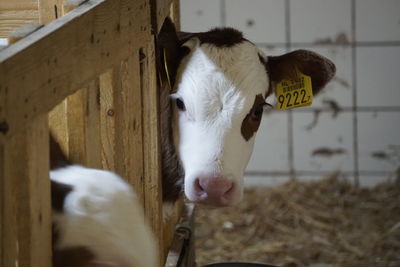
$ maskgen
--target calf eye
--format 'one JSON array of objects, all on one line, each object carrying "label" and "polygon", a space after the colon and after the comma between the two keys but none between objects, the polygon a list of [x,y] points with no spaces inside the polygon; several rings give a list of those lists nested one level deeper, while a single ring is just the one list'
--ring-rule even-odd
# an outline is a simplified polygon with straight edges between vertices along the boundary
[{"label": "calf eye", "polygon": [[187,110],[186,109],[184,102],[183,103],[182,99],[178,98],[176,100],[176,105],[179,110],[183,111]]},{"label": "calf eye", "polygon": [[263,112],[263,105],[260,105],[256,106],[253,110],[252,115],[253,119],[258,120],[260,120],[262,116]]}]

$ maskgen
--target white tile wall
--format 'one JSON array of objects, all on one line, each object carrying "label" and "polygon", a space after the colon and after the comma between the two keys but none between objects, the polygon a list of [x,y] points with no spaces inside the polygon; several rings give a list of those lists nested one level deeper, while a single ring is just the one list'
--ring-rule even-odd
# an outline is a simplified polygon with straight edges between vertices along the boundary
[{"label": "white tile wall", "polygon": [[392,172],[400,166],[400,112],[366,112],[358,114],[359,157],[359,167],[361,171],[385,171]]},{"label": "white tile wall", "polygon": [[194,0],[182,0],[180,8],[181,8],[181,27],[182,31],[197,32],[207,31],[208,30],[215,27],[220,26],[221,22],[220,15],[220,1],[210,0],[200,0],[202,1]]},{"label": "white tile wall", "polygon": [[358,78],[357,101],[359,106],[400,106],[400,83],[399,79],[400,69],[400,46],[398,47],[363,47],[357,48],[357,80]]},{"label": "white tile wall", "polygon": [[290,1],[291,23],[291,42],[305,42],[307,43],[329,39],[335,42],[338,37],[341,40],[351,40],[351,2],[347,0],[295,0]]},{"label": "white tile wall", "polygon": [[[359,180],[361,185],[372,185],[385,179],[396,171],[400,166],[400,12],[400,0],[253,0],[249,1],[237,0],[182,0],[182,28],[189,31],[203,31],[213,26],[226,25],[240,29],[248,39],[260,45],[267,55],[279,55],[285,53],[288,47],[292,50],[300,48],[310,49],[331,59],[337,66],[337,76],[314,101],[313,106],[294,110],[291,115],[287,112],[274,112],[265,116],[257,137],[255,151],[249,164],[246,184],[255,185],[280,184],[288,180],[292,172],[303,180],[317,179],[339,169],[345,172],[349,179]],[[334,101],[343,109],[335,119],[331,111],[320,112],[316,125],[310,130],[304,129],[312,124],[316,110],[329,106],[327,101]],[[334,149],[343,149],[346,153],[335,155],[330,157],[312,156],[313,151],[323,147]],[[355,92],[357,99],[357,107],[353,107]],[[354,153],[354,144],[358,144],[358,152]],[[286,39],[286,33],[290,33],[290,40]],[[293,125],[289,124],[291,116]]]},{"label": "white tile wall", "polygon": [[282,43],[285,42],[285,16],[284,1],[278,0],[253,0],[249,1],[237,0],[226,0],[226,22],[227,26],[231,26],[245,32],[245,37],[254,42],[273,42],[278,42]]},{"label": "white tile wall", "polygon": [[[326,112],[320,113],[316,124],[313,123],[315,119],[315,115],[311,113],[295,113],[293,115],[294,155],[294,166],[295,170],[304,171],[326,171],[328,172],[340,170],[346,171],[353,170],[353,140],[352,135],[353,131],[352,114],[348,113],[339,113],[336,118],[332,118],[332,114]],[[315,153],[323,149],[329,149],[333,151],[337,151],[342,150],[342,153],[335,153],[331,155],[327,155],[323,152]]]},{"label": "white tile wall", "polygon": [[257,134],[253,153],[247,169],[247,171],[289,171],[288,152],[288,130],[287,113],[284,111],[280,112],[272,112],[264,115],[259,129]]},{"label": "white tile wall", "polygon": [[356,37],[357,41],[400,41],[400,1],[396,0],[356,0]]}]

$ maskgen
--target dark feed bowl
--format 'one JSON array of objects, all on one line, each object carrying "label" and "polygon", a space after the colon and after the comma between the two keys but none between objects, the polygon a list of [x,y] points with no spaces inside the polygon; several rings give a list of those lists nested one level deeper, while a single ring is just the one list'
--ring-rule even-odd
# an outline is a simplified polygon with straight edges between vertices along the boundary
[{"label": "dark feed bowl", "polygon": [[201,267],[277,267],[275,266],[265,264],[253,263],[249,263],[241,262],[243,263],[235,262],[226,262],[224,263],[216,263],[204,265]]}]

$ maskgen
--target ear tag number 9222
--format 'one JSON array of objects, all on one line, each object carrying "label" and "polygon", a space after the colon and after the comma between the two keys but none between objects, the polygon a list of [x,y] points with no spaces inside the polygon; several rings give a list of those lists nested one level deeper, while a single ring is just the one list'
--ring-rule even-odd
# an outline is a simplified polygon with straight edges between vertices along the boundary
[{"label": "ear tag number 9222", "polygon": [[297,78],[292,80],[283,80],[276,84],[275,88],[278,104],[278,109],[283,110],[299,107],[308,106],[312,104],[312,99],[313,99],[311,79],[310,77],[299,72],[297,72]]}]

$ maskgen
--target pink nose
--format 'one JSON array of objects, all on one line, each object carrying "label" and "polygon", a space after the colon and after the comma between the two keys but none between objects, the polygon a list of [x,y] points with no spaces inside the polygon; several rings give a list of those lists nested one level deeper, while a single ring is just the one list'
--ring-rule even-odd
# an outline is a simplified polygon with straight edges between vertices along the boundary
[{"label": "pink nose", "polygon": [[205,204],[213,205],[218,206],[224,206],[231,205],[233,201],[234,189],[234,184],[232,181],[222,177],[201,177],[196,180],[195,193],[197,197],[197,202]]}]

